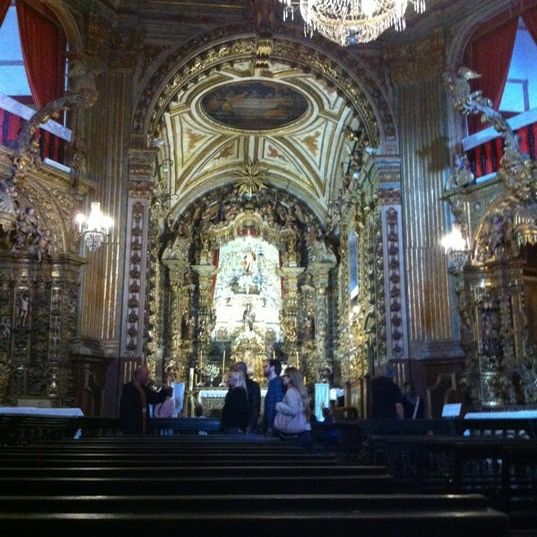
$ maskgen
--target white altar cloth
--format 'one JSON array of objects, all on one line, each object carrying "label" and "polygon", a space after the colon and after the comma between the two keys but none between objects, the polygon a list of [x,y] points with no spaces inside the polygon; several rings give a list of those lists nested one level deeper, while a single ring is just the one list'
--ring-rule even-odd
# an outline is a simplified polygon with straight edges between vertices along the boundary
[{"label": "white altar cloth", "polygon": [[50,408],[28,407],[0,407],[0,414],[19,415],[63,416],[84,416],[83,411],[79,408]]}]

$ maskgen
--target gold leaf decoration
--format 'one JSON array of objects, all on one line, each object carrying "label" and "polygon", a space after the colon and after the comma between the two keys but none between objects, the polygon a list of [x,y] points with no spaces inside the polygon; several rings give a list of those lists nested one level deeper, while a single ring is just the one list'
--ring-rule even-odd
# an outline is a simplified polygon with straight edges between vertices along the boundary
[{"label": "gold leaf decoration", "polygon": [[317,131],[311,135],[306,137],[302,140],[310,151],[312,153],[316,156],[318,149],[317,140],[321,132]]},{"label": "gold leaf decoration", "polygon": [[238,191],[241,196],[246,196],[250,198],[256,193],[266,188],[266,184],[262,177],[262,175],[266,170],[264,166],[257,160],[248,159],[245,163],[243,168],[237,172],[239,179],[236,184],[238,188]]}]

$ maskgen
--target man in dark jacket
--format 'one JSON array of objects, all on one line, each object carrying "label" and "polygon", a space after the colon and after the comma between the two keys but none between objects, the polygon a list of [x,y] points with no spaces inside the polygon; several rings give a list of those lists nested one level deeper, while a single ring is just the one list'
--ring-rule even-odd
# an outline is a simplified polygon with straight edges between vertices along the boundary
[{"label": "man in dark jacket", "polygon": [[149,379],[149,371],[145,365],[140,365],[135,369],[134,376],[134,380],[124,385],[120,401],[120,426],[123,433],[129,435],[145,434],[148,432],[149,418],[149,404],[155,405],[164,402],[167,396],[166,390],[155,392],[147,387]]},{"label": "man in dark jacket", "polygon": [[276,404],[282,401],[285,393],[283,383],[282,377],[280,376],[282,368],[280,360],[275,359],[271,359],[266,364],[264,368],[264,373],[268,380],[268,388],[265,396],[264,403],[263,430],[265,434],[269,436],[274,433],[273,426],[274,420],[276,413]]},{"label": "man in dark jacket", "polygon": [[369,388],[371,400],[370,414],[370,418],[375,419],[404,419],[403,401],[400,389],[394,381],[395,371],[390,363],[386,364],[382,375],[375,377],[370,380]]},{"label": "man in dark jacket", "polygon": [[248,398],[248,403],[250,410],[250,418],[248,426],[246,431],[248,435],[256,433],[260,412],[261,396],[260,387],[258,383],[249,378],[247,371],[247,365],[243,362],[237,362],[233,368],[243,373],[246,381],[247,394]]}]

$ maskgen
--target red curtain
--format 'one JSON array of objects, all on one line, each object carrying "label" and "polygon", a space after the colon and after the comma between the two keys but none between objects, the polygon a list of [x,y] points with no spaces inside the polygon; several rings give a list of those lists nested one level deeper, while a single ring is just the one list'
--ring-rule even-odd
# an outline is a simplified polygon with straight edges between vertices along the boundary
[{"label": "red curtain", "polygon": [[0,0],[0,26],[1,26],[3,22],[11,2],[11,0]]},{"label": "red curtain", "polygon": [[33,99],[39,109],[47,103],[63,95],[65,83],[65,60],[66,40],[64,32],[59,25],[55,22],[52,14],[46,14],[32,7],[29,3],[19,0],[16,3],[22,47],[25,64]]},{"label": "red curtain", "polygon": [[531,9],[530,9],[523,13],[522,17],[524,22],[535,42],[537,43],[537,6]]},{"label": "red curtain", "polygon": [[491,99],[495,108],[499,106],[506,81],[514,45],[518,20],[517,16],[494,30],[476,39],[471,45],[471,68],[483,76],[476,83],[476,87],[482,90],[484,95]]}]

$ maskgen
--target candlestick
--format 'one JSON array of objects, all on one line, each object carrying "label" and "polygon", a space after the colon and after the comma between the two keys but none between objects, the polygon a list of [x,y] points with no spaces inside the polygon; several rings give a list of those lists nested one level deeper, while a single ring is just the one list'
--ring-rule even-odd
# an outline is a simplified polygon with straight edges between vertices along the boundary
[{"label": "candlestick", "polygon": [[194,377],[194,368],[191,367],[189,370],[189,391],[191,392],[193,391]]}]

